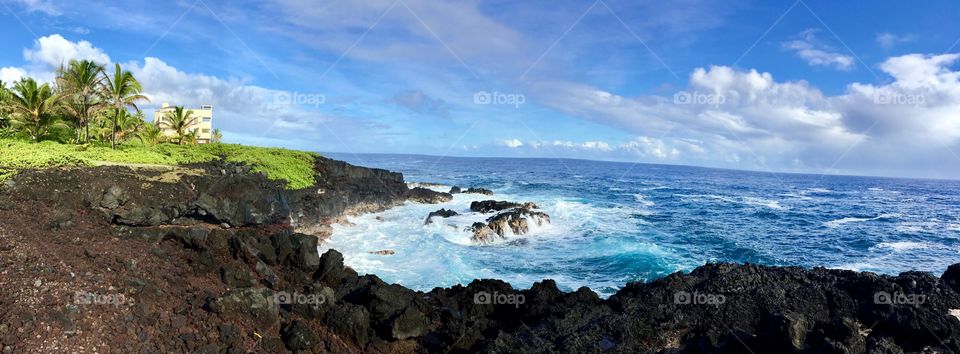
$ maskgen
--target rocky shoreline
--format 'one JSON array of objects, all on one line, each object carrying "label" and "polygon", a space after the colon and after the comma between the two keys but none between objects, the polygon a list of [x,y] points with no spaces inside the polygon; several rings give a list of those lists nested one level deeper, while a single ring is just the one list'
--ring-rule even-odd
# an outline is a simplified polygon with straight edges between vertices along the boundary
[{"label": "rocky shoreline", "polygon": [[[401,174],[351,165],[319,157],[315,165],[319,176],[314,187],[290,191],[243,166],[217,162],[176,168],[113,166],[25,171],[0,187],[0,344],[4,353],[37,352],[244,353],[249,352],[360,353],[471,353],[691,353],[712,352],[753,353],[849,353],[960,352],[960,264],[955,264],[939,277],[915,271],[892,276],[837,270],[726,264],[710,264],[648,283],[631,283],[606,300],[586,288],[562,293],[550,279],[537,283],[530,289],[518,290],[499,280],[477,280],[467,285],[419,292],[350,270],[336,250],[318,255],[317,244],[330,236],[331,225],[350,215],[380,211],[410,201],[430,203],[444,201],[459,192],[490,194],[481,188],[437,192],[423,186],[408,187]],[[490,202],[479,203],[474,211],[493,213],[486,226],[493,232],[523,228],[518,218],[547,219],[531,205]]]}]

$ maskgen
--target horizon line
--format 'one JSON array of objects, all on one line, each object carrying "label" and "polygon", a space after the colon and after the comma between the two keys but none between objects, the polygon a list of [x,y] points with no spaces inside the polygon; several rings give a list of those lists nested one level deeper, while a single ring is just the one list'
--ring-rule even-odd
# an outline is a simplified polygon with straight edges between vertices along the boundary
[{"label": "horizon line", "polygon": [[616,160],[607,160],[567,157],[518,157],[496,156],[470,156],[448,155],[435,155],[419,153],[395,153],[373,152],[356,153],[350,152],[327,152],[315,151],[322,155],[326,154],[345,155],[377,155],[400,156],[415,156],[439,158],[486,159],[505,159],[530,160],[534,159],[545,160],[566,160],[624,164],[682,167],[753,173],[764,174],[775,174],[832,177],[845,177],[878,178],[888,179],[945,181],[960,182],[960,177],[921,177],[901,175],[902,176],[858,174],[828,173],[804,172],[776,171],[772,170],[758,170],[742,168],[721,167],[673,163],[636,162]]}]

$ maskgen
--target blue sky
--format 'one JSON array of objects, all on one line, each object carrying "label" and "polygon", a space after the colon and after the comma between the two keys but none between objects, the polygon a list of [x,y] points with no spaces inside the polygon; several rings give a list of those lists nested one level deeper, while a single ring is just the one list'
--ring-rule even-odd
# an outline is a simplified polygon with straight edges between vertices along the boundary
[{"label": "blue sky", "polygon": [[75,57],[121,64],[135,72],[153,101],[143,107],[149,113],[163,102],[187,105],[214,104],[216,123],[230,142],[352,153],[377,152],[467,156],[566,157],[779,171],[960,178],[960,56],[960,3],[953,1],[902,2],[770,1],[455,1],[431,0],[309,1],[101,1],[1,0],[0,79],[8,82],[26,74],[48,80],[56,64]]}]

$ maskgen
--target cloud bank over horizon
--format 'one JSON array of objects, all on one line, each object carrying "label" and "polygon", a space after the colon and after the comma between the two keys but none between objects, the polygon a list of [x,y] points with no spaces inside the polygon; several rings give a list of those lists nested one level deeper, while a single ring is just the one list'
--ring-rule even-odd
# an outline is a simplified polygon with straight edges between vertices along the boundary
[{"label": "cloud bank over horizon", "polygon": [[[736,1],[716,11],[679,11],[671,5],[611,1],[593,3],[559,2],[557,12],[541,13],[534,4],[505,4],[489,1],[376,1],[311,7],[278,0],[268,6],[249,3],[176,6],[157,13],[179,20],[161,38],[120,28],[103,18],[89,18],[79,6],[52,1],[19,1],[20,15],[33,33],[4,39],[6,56],[0,56],[0,80],[11,82],[27,75],[50,83],[58,66],[72,59],[87,59],[110,65],[118,62],[140,79],[151,102],[143,107],[148,113],[164,102],[190,106],[214,104],[216,123],[230,142],[352,153],[383,152],[470,156],[559,157],[691,165],[769,171],[951,178],[960,178],[960,48],[951,48],[949,40],[926,44],[922,31],[826,26],[830,18],[811,22],[802,10],[768,9],[768,21],[754,24],[759,33],[716,39],[709,35],[728,32],[729,22],[741,16]],[[738,48],[716,58],[706,52],[736,42]],[[42,19],[57,19],[51,29],[37,24]],[[718,7],[704,2],[690,1],[686,6]],[[263,11],[263,17],[252,18],[245,9]],[[149,16],[127,6],[122,9],[137,16]],[[113,40],[118,35],[145,41]],[[769,27],[782,14],[785,23]],[[8,13],[8,27],[19,26]],[[162,22],[143,21],[163,29]],[[652,20],[648,10],[663,15]],[[211,53],[191,52],[202,47]]]}]

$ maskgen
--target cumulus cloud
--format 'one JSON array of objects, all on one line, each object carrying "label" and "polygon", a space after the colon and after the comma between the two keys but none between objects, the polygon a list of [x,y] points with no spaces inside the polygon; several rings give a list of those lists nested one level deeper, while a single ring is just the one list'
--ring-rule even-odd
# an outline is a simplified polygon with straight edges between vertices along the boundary
[{"label": "cumulus cloud", "polygon": [[827,172],[856,171],[875,173],[897,173],[907,166],[915,173],[928,173],[944,166],[957,166],[957,161],[947,149],[960,142],[960,72],[951,69],[960,59],[960,54],[929,55],[911,54],[887,59],[878,67],[893,80],[883,85],[852,83],[843,94],[828,96],[805,81],[778,81],[769,73],[718,66],[695,69],[690,75],[688,87],[672,97],[652,96],[626,97],[578,83],[554,82],[540,86],[533,91],[538,102],[563,113],[636,133],[639,137],[617,146],[614,151],[628,151],[643,159],[763,169],[796,169]]},{"label": "cumulus cloud", "polygon": [[815,36],[816,30],[807,30],[800,34],[801,38],[796,40],[789,41],[782,43],[784,49],[792,51],[811,66],[826,66],[845,71],[852,69],[855,62],[854,57],[836,52],[827,46],[820,43]]},{"label": "cumulus cloud", "polygon": [[504,140],[500,143],[503,145],[510,148],[518,148],[524,145],[522,141],[519,140],[514,138],[515,139],[510,139]]},{"label": "cumulus cloud", "polygon": [[57,68],[73,59],[82,60],[91,60],[103,64],[111,63],[110,57],[100,49],[94,47],[89,41],[83,41],[73,42],[66,39],[57,33],[49,36],[42,37],[35,41],[34,48],[23,50],[23,58],[29,62],[39,65],[44,65],[50,68]]},{"label": "cumulus cloud", "polygon": [[13,67],[5,67],[0,69],[0,81],[2,81],[9,84],[18,81],[27,75],[25,71],[19,68]]}]

